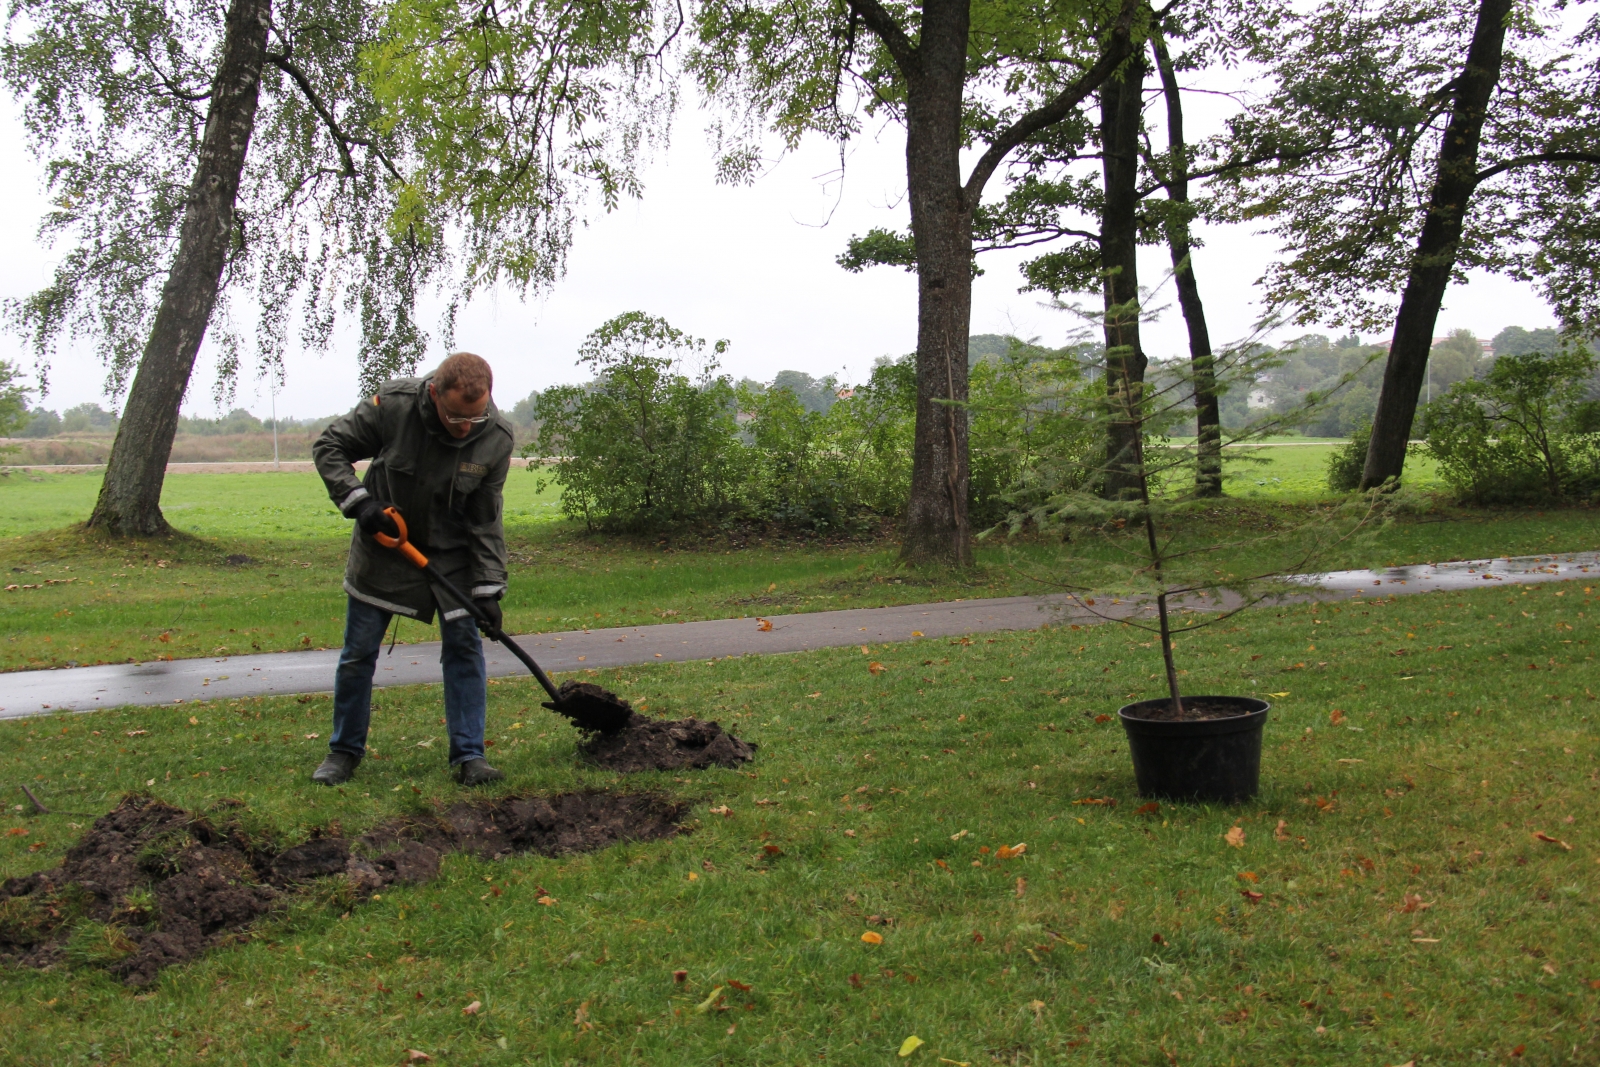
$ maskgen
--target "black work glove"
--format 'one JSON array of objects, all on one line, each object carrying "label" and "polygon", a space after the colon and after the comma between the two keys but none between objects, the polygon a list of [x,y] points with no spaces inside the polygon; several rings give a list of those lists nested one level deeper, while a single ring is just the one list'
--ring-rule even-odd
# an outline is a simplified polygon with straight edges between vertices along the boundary
[{"label": "black work glove", "polygon": [[479,629],[485,634],[489,634],[491,630],[501,630],[503,623],[503,613],[498,599],[493,597],[480,597],[474,599],[474,603],[483,617],[478,620]]},{"label": "black work glove", "polygon": [[369,536],[382,533],[391,537],[398,537],[399,529],[392,519],[383,512],[392,505],[368,495],[358,503],[352,515],[362,531]]}]

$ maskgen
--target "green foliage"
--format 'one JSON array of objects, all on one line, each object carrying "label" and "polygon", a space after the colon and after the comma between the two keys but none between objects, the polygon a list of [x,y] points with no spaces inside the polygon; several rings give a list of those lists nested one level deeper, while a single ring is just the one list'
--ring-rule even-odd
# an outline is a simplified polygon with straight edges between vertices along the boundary
[{"label": "green foliage", "polygon": [[1327,485],[1334,492],[1350,492],[1360,487],[1371,434],[1371,426],[1369,422],[1358,425],[1350,432],[1349,439],[1330,454],[1327,461]]},{"label": "green foliage", "polygon": [[265,427],[264,423],[245,409],[235,408],[221,418],[211,419],[192,417],[182,417],[179,421],[179,432],[205,436],[219,436],[224,435],[261,432]]},{"label": "green foliage", "polygon": [[28,389],[20,383],[21,372],[12,362],[0,360],[0,438],[9,437],[31,424],[31,419],[27,404]]},{"label": "green foliage", "polygon": [[589,387],[561,386],[543,392],[534,406],[541,431],[525,453],[550,463],[562,488],[562,511],[599,528],[638,529],[728,513],[737,502],[738,458],[733,386],[726,375],[713,375],[726,341],[717,342],[696,381],[680,372],[683,358],[704,357],[707,344],[639,311],[614,318],[589,335],[580,349],[580,361],[596,374]]},{"label": "green foliage", "polygon": [[97,403],[85,402],[63,411],[61,418],[61,432],[71,433],[92,432],[114,432],[120,420],[114,413],[104,410]]},{"label": "green foliage", "polygon": [[1046,490],[1036,474],[1042,466],[1078,473],[1086,481],[1105,445],[1093,426],[1076,417],[1087,396],[1097,395],[1104,386],[1087,378],[1074,351],[1047,352],[1015,342],[1005,358],[980,360],[972,368],[969,383],[969,437],[971,453],[970,517],[975,526],[988,527],[1000,522],[1012,511],[1042,504]]},{"label": "green foliage", "polygon": [[745,504],[748,514],[787,525],[821,530],[848,527],[866,518],[896,514],[903,506],[909,489],[912,430],[915,408],[915,371],[909,359],[879,363],[867,384],[845,392],[826,412],[810,411],[792,391],[774,387],[760,394],[742,390],[739,407],[751,416],[745,428],[750,443],[742,457],[747,473]]},{"label": "green foliage", "polygon": [[1587,350],[1573,347],[1552,355],[1533,353],[1497,357],[1483,379],[1462,381],[1423,411],[1427,448],[1438,462],[1442,477],[1460,497],[1479,505],[1561,500],[1573,496],[1588,496],[1600,490],[1600,448],[1593,431],[1594,411],[1584,399],[1597,362]]},{"label": "green foliage", "polygon": [[836,262],[847,271],[858,273],[870,266],[879,265],[899,266],[912,273],[916,268],[916,253],[910,234],[879,228],[871,228],[865,236],[849,238],[846,251],[836,258]]},{"label": "green foliage", "polygon": [[[52,206],[40,225],[41,238],[66,245],[47,285],[8,308],[8,317],[44,360],[63,340],[88,339],[108,365],[111,392],[120,393],[139,360],[177,241],[218,59],[226,5],[190,0],[158,5],[139,0],[22,0],[12,6],[8,37],[0,54],[0,77],[21,100],[30,149],[44,161]],[[228,309],[235,298],[247,312],[256,361],[276,368],[289,342],[291,320],[298,320],[300,344],[326,350],[341,312],[354,313],[361,326],[361,357],[370,377],[384,378],[415,366],[427,338],[413,320],[414,294],[440,264],[439,244],[418,230],[394,230],[397,137],[378,127],[374,102],[358,75],[358,57],[376,36],[375,7],[355,0],[299,0],[275,12],[248,159],[237,201],[237,226],[210,335],[221,346],[218,397],[226,400],[247,346]]]},{"label": "green foliage", "polygon": [[[1416,177],[1435,173],[1444,132],[1455,100],[1454,88],[1481,5],[1479,0],[1351,5],[1341,0],[1327,1],[1250,34],[1253,58],[1264,65],[1269,90],[1228,122],[1228,134],[1212,143],[1200,168],[1226,167],[1215,186],[1223,215],[1262,223],[1284,243],[1285,255],[1266,272],[1267,304],[1293,309],[1298,321],[1374,329],[1389,325],[1410,271],[1433,185]],[[1600,67],[1596,63],[1600,34],[1553,9],[1517,6],[1507,21],[1502,71],[1483,126],[1477,174],[1461,237],[1451,246],[1457,280],[1478,268],[1538,283],[1560,319],[1569,326],[1600,323],[1600,264],[1594,206],[1600,185]],[[1227,165],[1237,160],[1259,161],[1241,169]]]}]

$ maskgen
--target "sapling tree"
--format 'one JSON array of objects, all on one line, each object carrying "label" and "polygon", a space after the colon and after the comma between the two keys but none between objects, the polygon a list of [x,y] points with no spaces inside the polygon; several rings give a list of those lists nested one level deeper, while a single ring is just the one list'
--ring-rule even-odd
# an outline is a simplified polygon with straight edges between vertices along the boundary
[{"label": "sapling tree", "polygon": [[[1033,490],[1041,500],[1012,511],[1006,522],[986,533],[1020,532],[1026,527],[1079,533],[1073,545],[1096,537],[1111,548],[1111,577],[1119,592],[1153,603],[1156,615],[1108,613],[1078,585],[1024,563],[1021,567],[1039,582],[1077,593],[1079,602],[1091,613],[1154,634],[1158,638],[1174,716],[1184,715],[1179,671],[1174,654],[1174,637],[1211,625],[1282,591],[1281,578],[1308,570],[1331,549],[1372,528],[1395,499],[1373,493],[1338,503],[1312,506],[1304,521],[1277,523],[1260,532],[1241,527],[1219,538],[1205,520],[1214,505],[1193,476],[1201,448],[1169,438],[1166,431],[1193,411],[1196,374],[1193,364],[1174,360],[1143,384],[1124,372],[1107,398],[1098,396],[1055,412],[1055,417],[1101,427],[1113,419],[1133,429],[1129,456],[1120,461],[1134,492],[1116,499],[1096,490],[1109,465],[1103,454],[1086,470],[1082,458],[1039,465]],[[1278,354],[1251,339],[1220,350],[1210,368],[1212,383],[1221,391],[1246,387],[1275,364]],[[1326,389],[1308,394],[1301,409],[1262,417],[1243,428],[1223,431],[1224,447],[1244,446],[1298,425],[1356,378],[1352,371]],[[1133,303],[1112,308],[1111,314],[1121,320],[1140,316],[1140,305]],[[1107,349],[1107,364],[1131,358],[1130,346]]]}]

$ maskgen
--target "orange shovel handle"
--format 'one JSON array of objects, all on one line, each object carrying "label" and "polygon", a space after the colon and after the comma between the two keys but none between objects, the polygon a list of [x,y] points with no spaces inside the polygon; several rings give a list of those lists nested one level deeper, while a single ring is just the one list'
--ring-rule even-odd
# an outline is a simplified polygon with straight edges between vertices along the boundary
[{"label": "orange shovel handle", "polygon": [[395,548],[419,569],[428,568],[429,559],[407,540],[407,528],[401,513],[395,507],[389,507],[383,511],[395,524],[399,532],[396,538],[380,532],[372,535],[377,542],[385,547]]}]

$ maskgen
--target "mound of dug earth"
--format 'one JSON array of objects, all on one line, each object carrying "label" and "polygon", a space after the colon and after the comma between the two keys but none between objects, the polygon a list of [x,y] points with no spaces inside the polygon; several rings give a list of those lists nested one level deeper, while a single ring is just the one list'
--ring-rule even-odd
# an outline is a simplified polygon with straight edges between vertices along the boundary
[{"label": "mound of dug earth", "polygon": [[624,840],[654,840],[674,835],[685,806],[653,794],[572,793],[545,797],[512,797],[456,805],[441,814],[391,820],[352,840],[323,836],[282,851],[250,839],[236,827],[217,828],[208,820],[147,796],[131,796],[93,825],[57,868],[0,883],[0,963],[45,968],[62,962],[103,967],[132,985],[146,984],[164,966],[189,960],[230,940],[292,896],[312,891],[319,879],[341,877],[362,898],[396,882],[421,883],[437,877],[443,854],[459,850],[490,858],[521,852],[555,855],[599,850]]},{"label": "mound of dug earth", "polygon": [[693,718],[671,721],[649,719],[634,712],[624,729],[614,733],[594,735],[579,745],[579,752],[598,766],[626,773],[654,770],[702,769],[714,766],[732,768],[752,760],[757,746],[726,733],[716,721],[706,722]]}]

